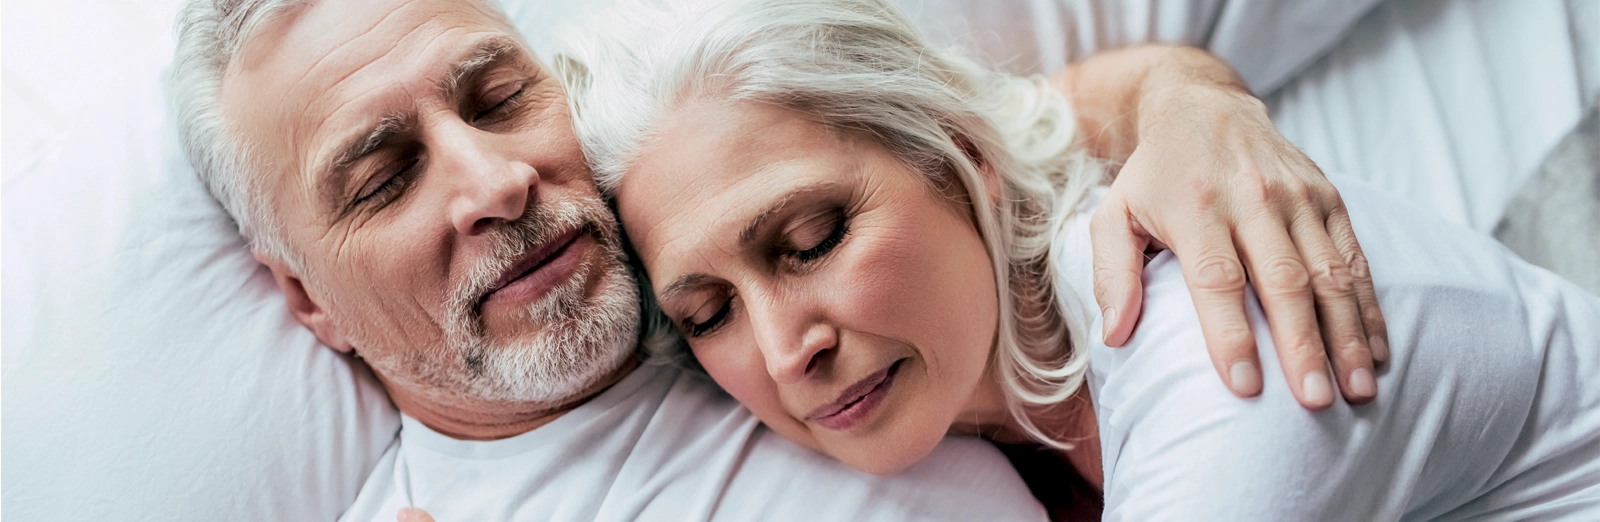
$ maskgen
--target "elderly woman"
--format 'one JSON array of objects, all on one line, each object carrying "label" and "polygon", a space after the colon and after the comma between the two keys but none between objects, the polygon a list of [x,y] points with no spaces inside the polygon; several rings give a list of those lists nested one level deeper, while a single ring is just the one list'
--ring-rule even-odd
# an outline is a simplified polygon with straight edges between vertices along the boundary
[{"label": "elderly woman", "polygon": [[[1304,520],[1593,518],[1600,515],[1600,302],[1567,282],[1511,257],[1489,240],[1388,200],[1363,186],[1336,178],[1365,251],[1389,327],[1390,363],[1375,379],[1377,401],[1314,412],[1299,408],[1290,391],[1330,385],[1308,374],[1301,383],[1268,371],[1259,398],[1240,400],[1217,384],[1182,271],[1171,252],[1154,256],[1143,270],[1144,310],[1138,331],[1123,349],[1107,349],[1093,300],[1089,230],[1105,169],[1084,152],[1066,96],[1043,81],[996,74],[927,44],[901,16],[875,0],[726,1],[705,3],[631,2],[570,33],[556,66],[569,86],[576,128],[603,189],[610,194],[661,308],[705,372],[779,434],[870,473],[894,473],[923,458],[946,433],[976,433],[1000,442],[1032,442],[1047,450],[1014,458],[1058,465],[1068,477],[1029,477],[1044,501],[1068,497],[1050,485],[1080,483],[1103,496],[1106,519]],[[1268,367],[1278,364],[1257,299],[1248,295],[1248,318]]]}]

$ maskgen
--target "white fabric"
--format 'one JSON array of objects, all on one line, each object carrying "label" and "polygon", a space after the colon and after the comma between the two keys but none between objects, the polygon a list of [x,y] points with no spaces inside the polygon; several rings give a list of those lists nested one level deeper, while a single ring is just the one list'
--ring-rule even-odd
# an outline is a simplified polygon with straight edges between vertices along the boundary
[{"label": "white fabric", "polygon": [[421,507],[440,521],[565,520],[686,522],[690,521],[935,520],[1045,520],[1045,513],[1005,458],[991,445],[976,438],[947,438],[928,459],[891,479],[866,475],[781,439],[703,378],[662,367],[645,365],[594,399],[545,426],[512,438],[495,441],[460,441],[435,432],[406,416],[399,440],[389,450],[343,521],[394,521],[400,507]]},{"label": "white fabric", "polygon": [[226,216],[201,187],[176,144],[158,75],[172,55],[169,37],[126,65],[146,72],[139,77],[107,79],[87,111],[96,117],[66,134],[69,147],[43,161],[37,170],[6,180],[4,214],[4,457],[3,492],[7,520],[331,520],[346,508],[397,429],[399,420],[379,385],[364,368],[323,347],[290,318],[271,278],[250,257]]},{"label": "white fabric", "polygon": [[1202,46],[1231,63],[1255,92],[1272,92],[1336,44],[1360,18],[1382,0],[1343,0],[1335,2],[1284,2],[1276,0],[1026,0],[997,1],[939,0],[893,0],[921,27],[930,41],[969,49],[981,63],[1016,74],[1051,74],[1061,71],[1067,63],[1083,60],[1098,52],[1145,42],[1168,42]]},{"label": "white fabric", "polygon": [[1576,28],[1600,26],[1600,11],[1593,2],[1553,0],[1397,0],[1384,3],[1361,21],[1344,41],[1267,100],[1280,130],[1324,170],[1350,173],[1460,224],[1488,233],[1497,224],[1507,204],[1557,142],[1575,126],[1588,99],[1598,94],[1592,80],[1585,95],[1581,69],[1600,76],[1600,52],[1582,49]]},{"label": "white fabric", "polygon": [[1257,94],[1265,97],[1281,130],[1324,169],[1356,175],[1458,223],[1486,232],[1495,227],[1509,200],[1555,143],[1577,123],[1585,102],[1600,94],[1600,51],[1594,47],[1600,25],[1600,7],[1587,0],[1350,0],[1315,2],[1188,0],[1023,0],[995,2],[956,0],[895,0],[933,41],[971,49],[980,62],[1017,74],[1054,73],[1097,52],[1143,42],[1179,42],[1204,47],[1230,63]]},{"label": "white fabric", "polygon": [[[1169,251],[1153,258],[1144,271],[1145,307],[1138,330],[1124,349],[1092,341],[1090,385],[1099,420],[1106,485],[1106,520],[1595,520],[1600,517],[1600,300],[1545,270],[1520,261],[1493,240],[1391,198],[1352,178],[1331,176],[1342,193],[1368,259],[1388,326],[1393,359],[1378,372],[1379,396],[1373,404],[1353,407],[1339,400],[1326,412],[1305,411],[1291,396],[1257,300],[1249,295],[1248,311],[1267,375],[1261,397],[1242,401],[1222,386],[1204,349],[1202,333],[1176,258]],[[1060,249],[1063,293],[1093,302],[1087,219],[1078,218],[1065,233]],[[1096,321],[1088,337],[1099,340],[1102,326]]]}]

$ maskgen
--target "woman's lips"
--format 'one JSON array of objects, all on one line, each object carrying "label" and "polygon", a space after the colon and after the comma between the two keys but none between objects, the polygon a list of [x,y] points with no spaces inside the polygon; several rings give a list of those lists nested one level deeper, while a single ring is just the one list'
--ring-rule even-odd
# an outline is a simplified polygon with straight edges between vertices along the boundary
[{"label": "woman's lips", "polygon": [[509,278],[484,297],[484,304],[506,301],[519,305],[532,302],[542,297],[552,288],[565,281],[582,262],[585,254],[593,242],[589,234],[584,233],[585,229],[579,228],[557,238],[538,250],[531,253],[508,271],[505,277]]},{"label": "woman's lips", "polygon": [[862,424],[876,409],[882,402],[893,383],[895,375],[903,360],[901,360],[880,371],[868,376],[847,388],[834,402],[815,409],[806,418],[830,430],[844,431]]}]

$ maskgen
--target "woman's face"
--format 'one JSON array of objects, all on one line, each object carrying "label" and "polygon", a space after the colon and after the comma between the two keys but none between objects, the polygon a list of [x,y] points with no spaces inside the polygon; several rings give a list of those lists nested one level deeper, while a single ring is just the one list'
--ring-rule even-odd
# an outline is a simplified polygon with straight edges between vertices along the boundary
[{"label": "woman's face", "polygon": [[680,326],[698,360],[722,387],[783,436],[870,473],[895,474],[928,454],[973,400],[984,377],[997,326],[997,291],[992,267],[968,211],[873,141],[832,131],[802,113],[744,101],[694,105],[671,114],[617,189],[617,204],[624,226],[650,276],[664,311]]}]

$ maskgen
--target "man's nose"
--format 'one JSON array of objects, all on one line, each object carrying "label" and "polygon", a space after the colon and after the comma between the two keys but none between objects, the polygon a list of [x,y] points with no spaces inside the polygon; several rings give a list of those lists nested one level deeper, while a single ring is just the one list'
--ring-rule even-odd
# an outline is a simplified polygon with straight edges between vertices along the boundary
[{"label": "man's nose", "polygon": [[452,224],[461,235],[472,236],[490,230],[497,221],[517,220],[525,211],[530,197],[534,197],[540,174],[532,166],[518,159],[514,151],[504,150],[508,143],[503,137],[478,130],[462,122],[440,124],[435,151],[442,173],[451,179],[453,191],[448,209]]},{"label": "man's nose", "polygon": [[830,351],[837,348],[838,340],[837,330],[803,305],[795,306],[763,298],[760,304],[753,305],[747,300],[758,347],[762,353],[770,376],[779,384],[794,384],[802,381],[812,374]]}]

